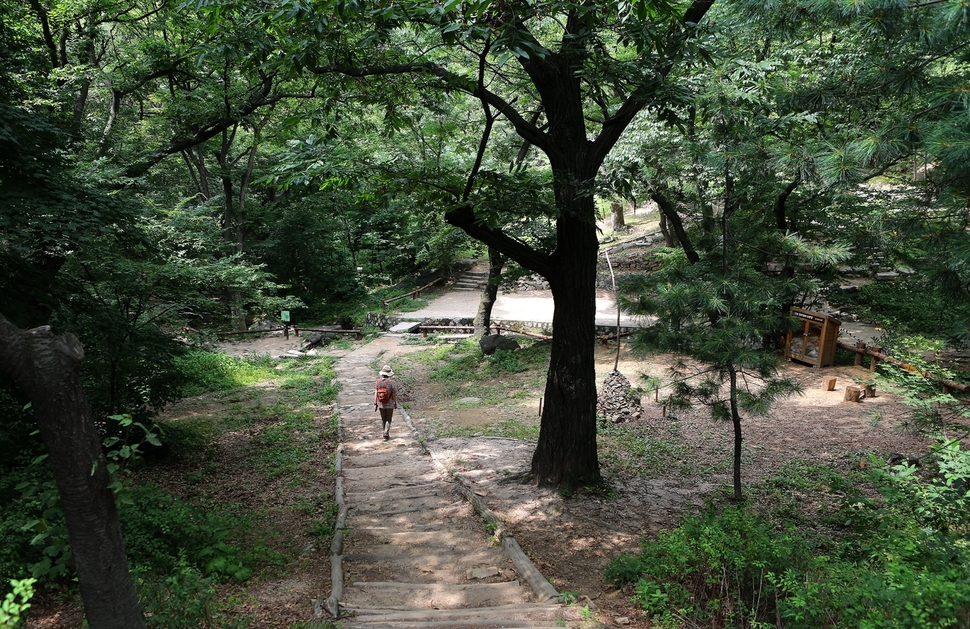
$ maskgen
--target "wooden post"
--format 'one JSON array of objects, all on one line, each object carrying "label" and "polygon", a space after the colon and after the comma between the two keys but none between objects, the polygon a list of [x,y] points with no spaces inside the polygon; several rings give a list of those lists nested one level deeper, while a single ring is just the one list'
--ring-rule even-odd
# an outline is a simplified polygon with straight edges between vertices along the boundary
[{"label": "wooden post", "polygon": [[862,366],[863,359],[864,353],[866,346],[866,342],[860,341],[856,344],[856,348],[861,351],[859,351],[855,354],[854,365],[857,366]]},{"label": "wooden post", "polygon": [[[875,356],[871,356],[871,359],[869,368],[870,372],[875,372],[878,360]],[[881,346],[873,346],[870,351],[877,353],[881,353]]]},{"label": "wooden post", "polygon": [[539,415],[541,418],[542,412],[542,408],[543,398],[540,397],[539,404]]},{"label": "wooden post", "polygon": [[859,386],[853,385],[845,387],[844,401],[859,402],[861,396],[862,390]]},{"label": "wooden post", "polygon": [[659,400],[659,388],[655,388],[655,402],[658,402]]},{"label": "wooden post", "polygon": [[288,340],[289,338],[289,325],[285,324],[284,324],[283,328],[284,334],[285,339]]},{"label": "wooden post", "polygon": [[828,377],[823,380],[822,390],[827,391],[834,391],[836,386],[837,378],[835,377]]}]

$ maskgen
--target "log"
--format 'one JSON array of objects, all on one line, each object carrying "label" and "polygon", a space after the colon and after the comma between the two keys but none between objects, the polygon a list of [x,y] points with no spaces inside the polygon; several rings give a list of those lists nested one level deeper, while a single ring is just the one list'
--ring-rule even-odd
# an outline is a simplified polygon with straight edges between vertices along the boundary
[{"label": "log", "polygon": [[844,401],[855,402],[859,402],[861,395],[862,391],[861,387],[854,385],[850,385],[845,388]]},{"label": "log", "polygon": [[544,603],[559,599],[559,594],[555,588],[534,565],[531,560],[527,557],[513,537],[506,535],[502,543],[520,575],[522,575],[532,588],[539,602]]},{"label": "log", "polygon": [[822,389],[825,391],[834,391],[836,386],[837,378],[835,377],[828,377],[823,380]]}]

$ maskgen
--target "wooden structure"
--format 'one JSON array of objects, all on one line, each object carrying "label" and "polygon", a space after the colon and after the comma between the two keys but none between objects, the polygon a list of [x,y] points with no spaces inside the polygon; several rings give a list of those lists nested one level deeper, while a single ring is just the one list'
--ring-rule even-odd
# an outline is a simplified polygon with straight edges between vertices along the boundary
[{"label": "wooden structure", "polygon": [[801,324],[798,328],[788,333],[785,348],[785,354],[789,359],[820,367],[830,366],[834,364],[840,324],[840,320],[826,315],[799,308],[791,308],[791,314],[799,320]]},{"label": "wooden structure", "polygon": [[944,393],[949,394],[954,389],[965,393],[970,392],[970,386],[965,384],[943,378],[931,372],[922,370],[912,365],[881,352],[881,347],[877,346],[868,349],[864,342],[859,342],[855,346],[839,342],[837,346],[856,353],[855,366],[862,366],[863,356],[868,354],[871,358],[869,370],[874,373],[878,361],[882,360],[899,366],[911,372],[919,372],[923,377],[935,380],[941,383]]}]

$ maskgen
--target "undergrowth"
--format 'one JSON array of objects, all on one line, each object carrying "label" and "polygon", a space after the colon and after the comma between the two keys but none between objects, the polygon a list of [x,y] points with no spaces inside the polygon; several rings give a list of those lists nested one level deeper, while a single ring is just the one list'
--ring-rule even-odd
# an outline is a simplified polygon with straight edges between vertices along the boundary
[{"label": "undergrowth", "polygon": [[[119,415],[121,432],[105,421],[104,446],[108,461],[119,470],[112,487],[116,494],[125,547],[149,628],[245,627],[249,620],[234,615],[220,593],[220,583],[243,583],[255,574],[274,573],[293,559],[293,542],[279,537],[266,509],[225,502],[217,492],[226,474],[234,474],[234,457],[218,457],[220,435],[245,431],[246,440],[232,446],[246,468],[256,471],[262,490],[266,483],[281,482],[290,487],[302,486],[322,441],[337,437],[336,416],[328,410],[337,393],[331,357],[278,361],[265,356],[240,359],[194,351],[181,359],[179,367],[189,379],[183,393],[203,397],[185,404],[190,411],[185,419],[162,421],[146,426]],[[31,576],[37,579],[37,587],[58,590],[66,597],[77,591],[71,553],[59,500],[47,461],[34,453],[33,459],[22,457],[0,477],[0,576],[5,581]],[[319,538],[332,535],[336,511],[332,495],[323,491],[310,514],[293,504],[291,515],[306,518],[308,531]],[[140,458],[147,441],[160,444],[148,458]],[[168,479],[174,469],[185,475]],[[153,479],[165,477],[165,489]],[[284,500],[278,507],[291,509]]]},{"label": "undergrowth", "polygon": [[677,528],[661,532],[655,541],[645,542],[639,554],[618,556],[606,569],[606,579],[615,585],[634,584],[635,600],[660,627],[696,626],[754,628],[781,626],[793,629],[825,627],[910,628],[970,626],[970,556],[968,490],[964,479],[970,476],[970,456],[955,442],[946,442],[936,449],[937,462],[922,472],[908,464],[891,466],[874,458],[864,476],[846,477],[826,468],[798,466],[785,470],[756,491],[766,501],[776,489],[813,491],[829,496],[833,508],[814,526],[807,526],[785,509],[759,509],[752,505],[709,506],[702,514],[684,517]]}]

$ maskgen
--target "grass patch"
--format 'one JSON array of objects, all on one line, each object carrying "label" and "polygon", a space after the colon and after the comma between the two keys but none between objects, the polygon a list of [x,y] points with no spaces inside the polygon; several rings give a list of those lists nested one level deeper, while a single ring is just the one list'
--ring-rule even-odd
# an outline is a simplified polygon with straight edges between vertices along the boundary
[{"label": "grass patch", "polygon": [[415,299],[410,297],[405,297],[394,301],[388,305],[387,312],[411,312],[419,310],[426,307],[428,304],[428,300],[424,298]]},{"label": "grass patch", "polygon": [[483,436],[508,438],[537,441],[539,434],[539,423],[532,424],[515,419],[506,419],[501,421],[472,426],[459,426],[447,423],[442,420],[432,420],[430,424],[435,438],[464,437],[476,437]]},{"label": "grass patch", "polygon": [[239,359],[223,353],[200,351],[193,351],[176,359],[176,367],[187,382],[181,392],[184,397],[189,397],[217,391],[231,391],[273,378],[273,360],[267,356],[257,356],[250,359]]},{"label": "grass patch", "polygon": [[682,474],[686,475],[692,472],[689,447],[685,444],[668,442],[647,435],[642,427],[632,424],[600,423],[597,436],[600,460],[603,464],[616,469],[646,477],[655,477],[674,469],[679,469]]},{"label": "grass patch", "polygon": [[250,445],[250,455],[254,468],[271,480],[294,474],[315,457],[318,442],[322,438],[314,415],[308,411],[302,410],[286,414],[283,421],[263,427],[253,438]]}]

